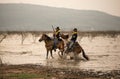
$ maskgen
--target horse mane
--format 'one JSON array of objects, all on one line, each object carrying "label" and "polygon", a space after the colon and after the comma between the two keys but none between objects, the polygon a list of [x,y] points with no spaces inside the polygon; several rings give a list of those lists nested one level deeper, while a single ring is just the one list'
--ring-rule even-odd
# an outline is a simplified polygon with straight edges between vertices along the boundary
[{"label": "horse mane", "polygon": [[45,35],[47,38],[47,40],[52,40],[49,36],[45,34]]}]

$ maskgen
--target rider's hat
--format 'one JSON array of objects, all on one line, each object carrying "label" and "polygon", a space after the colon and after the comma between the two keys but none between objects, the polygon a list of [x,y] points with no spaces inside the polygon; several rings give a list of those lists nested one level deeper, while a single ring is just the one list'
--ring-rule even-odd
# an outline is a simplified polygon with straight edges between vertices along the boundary
[{"label": "rider's hat", "polygon": [[56,30],[60,30],[60,28],[58,27],[56,27]]},{"label": "rider's hat", "polygon": [[77,32],[77,28],[74,28],[73,31]]}]

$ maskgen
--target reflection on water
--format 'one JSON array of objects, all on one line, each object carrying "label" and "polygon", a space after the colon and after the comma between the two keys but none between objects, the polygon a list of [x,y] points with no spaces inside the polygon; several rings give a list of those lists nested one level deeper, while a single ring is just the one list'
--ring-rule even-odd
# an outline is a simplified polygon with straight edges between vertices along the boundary
[{"label": "reflection on water", "polygon": [[[52,59],[49,55],[49,59],[45,59],[46,57],[46,51],[44,46],[44,42],[39,43],[37,40],[36,43],[29,43],[28,41],[32,40],[31,39],[31,37],[27,38],[24,43],[23,45],[19,44],[19,40],[11,39],[9,38],[5,39],[0,45],[0,56],[2,60],[3,63],[12,64],[34,64],[50,66],[55,67],[75,68],[83,69],[98,70],[106,71],[107,70],[120,70],[120,41],[120,35],[118,35],[118,36],[114,38],[105,36],[104,37],[100,36],[97,36],[92,39],[88,37],[81,38],[83,39],[78,38],[78,41],[84,49],[86,53],[90,58],[90,59],[91,60],[87,61],[83,58],[81,54],[79,56],[79,60],[78,60],[60,59],[57,52],[53,52],[54,59]],[[17,39],[20,37],[18,35]],[[16,42],[18,43],[16,45],[15,41]],[[10,40],[8,41],[7,39],[8,39]],[[13,41],[14,43],[12,43]],[[39,37],[38,38],[39,40]]]}]

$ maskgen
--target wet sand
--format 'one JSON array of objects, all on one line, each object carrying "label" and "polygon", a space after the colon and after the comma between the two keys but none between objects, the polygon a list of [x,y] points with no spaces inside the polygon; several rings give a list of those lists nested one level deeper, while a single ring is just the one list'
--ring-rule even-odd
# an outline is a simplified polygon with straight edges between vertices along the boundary
[{"label": "wet sand", "polygon": [[[79,36],[77,40],[84,49],[87,55],[88,55],[90,59],[91,60],[87,61],[83,58],[81,54],[79,56],[79,60],[73,60],[65,59],[67,60],[60,59],[57,52],[53,52],[54,59],[52,59],[49,55],[49,59],[46,59],[46,51],[44,46],[44,42],[38,42],[39,37],[40,39],[41,34],[35,37],[33,37],[33,35],[29,33],[28,33],[22,45],[21,42],[21,35],[16,34],[8,35],[0,44],[0,56],[2,60],[3,64],[12,65],[17,65],[30,64],[34,66],[35,65],[42,67],[46,67],[48,68],[44,68],[49,70],[49,66],[51,70],[52,69],[54,68],[59,70],[60,69],[64,71],[64,69],[67,70],[71,69],[70,73],[76,73],[77,76],[77,70],[79,70],[79,72],[85,72],[85,76],[84,77],[88,75],[88,74],[90,75],[93,73],[92,79],[94,79],[93,75],[94,76],[95,74],[97,79],[97,75],[98,77],[100,72],[100,74],[104,74],[108,73],[108,76],[109,74],[114,72],[114,76],[113,75],[108,79],[115,78],[115,79],[117,78],[119,79],[120,77],[118,74],[119,74],[120,66],[120,59],[119,61],[120,55],[120,34],[114,37],[112,37],[108,34],[109,35],[99,35],[94,37],[90,36]],[[49,36],[52,36],[50,32]],[[10,68],[7,65],[8,69]],[[68,71],[65,72],[68,73]],[[117,76],[117,77],[113,77],[115,76]],[[69,59],[69,56],[68,57]]]},{"label": "wet sand", "polygon": [[119,79],[120,77],[120,70],[115,70],[103,72],[101,71],[96,71],[96,72],[91,70],[87,71],[89,70],[84,70],[72,68],[56,68],[48,66],[34,65],[27,64],[25,65],[3,65],[0,69],[3,71],[0,74],[0,79]]}]

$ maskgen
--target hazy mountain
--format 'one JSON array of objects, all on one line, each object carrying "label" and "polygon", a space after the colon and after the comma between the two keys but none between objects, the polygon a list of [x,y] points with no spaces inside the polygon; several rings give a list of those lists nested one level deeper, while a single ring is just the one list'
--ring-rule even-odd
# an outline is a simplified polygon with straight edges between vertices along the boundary
[{"label": "hazy mountain", "polygon": [[23,4],[0,4],[0,30],[3,31],[9,30],[10,31],[22,31],[20,30],[29,31],[33,31],[48,30],[52,30],[52,25],[56,26],[60,26],[62,30],[70,30],[75,27],[79,28],[79,30],[115,30],[120,31],[120,17],[109,15],[109,14],[97,11],[85,10],[77,10],[61,8],[50,7],[37,5]]}]

